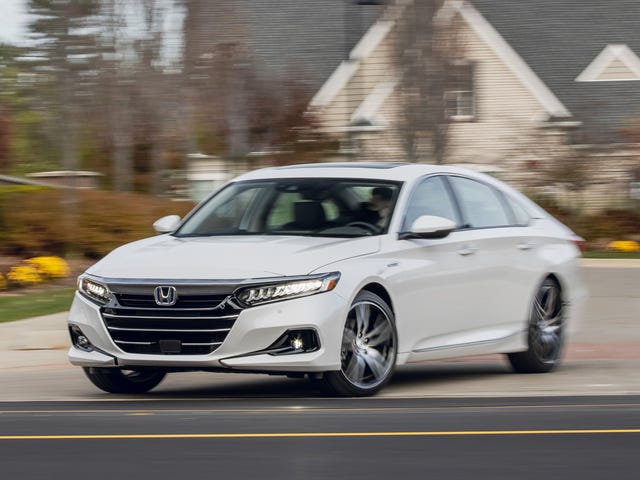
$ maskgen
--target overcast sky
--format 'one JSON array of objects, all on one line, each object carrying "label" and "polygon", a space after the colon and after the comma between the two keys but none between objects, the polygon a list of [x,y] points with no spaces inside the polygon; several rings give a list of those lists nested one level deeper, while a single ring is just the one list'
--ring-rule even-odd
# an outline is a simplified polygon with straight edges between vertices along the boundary
[{"label": "overcast sky", "polygon": [[25,23],[26,21],[26,0],[0,0],[0,42],[7,43],[13,43],[18,42],[24,38],[26,27]]}]

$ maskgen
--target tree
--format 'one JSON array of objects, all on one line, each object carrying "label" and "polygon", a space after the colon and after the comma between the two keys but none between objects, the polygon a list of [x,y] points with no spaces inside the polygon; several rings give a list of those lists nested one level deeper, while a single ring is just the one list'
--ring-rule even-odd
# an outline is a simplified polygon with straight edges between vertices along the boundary
[{"label": "tree", "polygon": [[444,21],[437,17],[443,6],[444,0],[411,0],[406,3],[397,23],[395,62],[399,78],[397,90],[401,97],[401,107],[403,114],[399,126],[399,133],[402,138],[407,159],[414,162],[424,158],[430,159],[435,163],[443,163],[445,157],[449,119],[447,118],[445,94],[448,85],[452,80],[452,67],[456,52],[455,23],[452,19]]},{"label": "tree", "polygon": [[57,165],[56,147],[53,141],[53,136],[48,134],[45,121],[46,115],[43,108],[38,108],[37,102],[33,101],[36,84],[33,77],[28,71],[24,71],[18,59],[23,54],[24,48],[11,45],[0,45],[0,112],[1,122],[0,131],[1,169],[9,173],[25,173],[50,168]]},{"label": "tree", "polygon": [[103,29],[100,34],[104,51],[113,52],[102,59],[97,108],[102,119],[96,132],[110,161],[109,167],[113,188],[118,191],[140,190],[160,194],[162,189],[162,174],[167,166],[168,151],[172,149],[171,142],[180,143],[176,139],[182,136],[180,120],[182,93],[182,74],[176,66],[177,56],[166,54],[169,41],[164,23],[166,17],[178,3],[162,0],[102,0]]},{"label": "tree", "polygon": [[12,164],[10,142],[10,132],[11,122],[9,108],[13,91],[15,88],[15,75],[12,71],[12,65],[14,64],[15,52],[13,48],[5,45],[0,45],[0,171],[8,171]]},{"label": "tree", "polygon": [[[214,3],[204,0],[186,0],[185,5],[186,11],[185,30],[184,69],[188,94],[187,105],[193,133],[203,129],[208,133],[204,136],[218,138],[217,147],[221,150],[206,152],[212,154],[220,154],[230,158],[242,158],[250,152],[249,123],[252,108],[250,100],[252,88],[256,83],[257,72],[250,57],[246,40],[247,36],[245,20],[235,1],[229,0],[219,0]],[[190,148],[200,150],[203,139],[202,135],[192,135]]]},{"label": "tree", "polygon": [[29,71],[38,87],[33,90],[33,105],[45,106],[53,113],[49,120],[52,126],[52,133],[58,144],[61,158],[60,164],[64,169],[73,170],[79,166],[79,154],[78,149],[81,126],[80,120],[82,116],[86,116],[98,72],[96,62],[101,57],[97,41],[99,26],[99,2],[95,0],[29,0],[29,13],[32,20],[29,26],[32,46],[24,54],[23,68]]}]

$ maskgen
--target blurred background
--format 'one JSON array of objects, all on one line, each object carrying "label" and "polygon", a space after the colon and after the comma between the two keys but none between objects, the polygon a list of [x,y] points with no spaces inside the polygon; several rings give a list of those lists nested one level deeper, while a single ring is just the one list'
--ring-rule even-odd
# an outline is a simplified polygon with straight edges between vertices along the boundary
[{"label": "blurred background", "polygon": [[214,0],[2,0],[0,7],[0,269],[0,287],[19,284],[6,273],[25,258],[52,255],[92,262],[123,242],[151,235],[151,222],[168,213],[185,214],[198,201],[237,174],[259,167],[323,161],[398,161],[459,164],[500,177],[527,193],[585,237],[591,250],[639,250],[640,227],[640,1],[629,0]]}]

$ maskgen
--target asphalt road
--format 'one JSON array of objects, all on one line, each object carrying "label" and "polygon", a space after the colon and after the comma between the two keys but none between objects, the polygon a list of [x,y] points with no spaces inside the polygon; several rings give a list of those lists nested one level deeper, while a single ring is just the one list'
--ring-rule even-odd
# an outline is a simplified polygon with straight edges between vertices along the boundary
[{"label": "asphalt road", "polygon": [[637,458],[640,442],[640,268],[586,268],[585,275],[590,291],[584,322],[570,338],[565,361],[554,373],[542,375],[514,375],[499,355],[417,364],[400,368],[389,385],[374,399],[318,399],[319,392],[304,380],[252,375],[193,373],[170,375],[157,389],[145,396],[113,396],[99,391],[86,380],[79,369],[68,365],[64,349],[7,351],[0,355],[0,479],[35,479],[82,475],[93,479],[201,477],[298,479],[357,478],[514,479],[638,479]]},{"label": "asphalt road", "polygon": [[640,446],[640,396],[610,397],[577,397],[502,399],[431,399],[299,400],[257,399],[174,402],[110,402],[0,403],[0,470],[4,479],[58,478],[81,475],[93,479],[132,478],[258,478],[297,479],[358,478],[446,478],[526,479],[530,478],[637,479],[637,453]]}]

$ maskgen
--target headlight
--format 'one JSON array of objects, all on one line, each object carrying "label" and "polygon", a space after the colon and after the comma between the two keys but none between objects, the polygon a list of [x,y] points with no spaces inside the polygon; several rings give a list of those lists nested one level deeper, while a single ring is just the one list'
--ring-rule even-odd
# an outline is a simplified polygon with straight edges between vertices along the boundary
[{"label": "headlight", "polygon": [[328,274],[313,276],[306,278],[245,287],[237,291],[235,295],[236,299],[245,307],[249,307],[257,305],[307,296],[329,291],[334,289],[340,277],[338,272]]},{"label": "headlight", "polygon": [[80,276],[78,279],[78,290],[91,299],[101,304],[105,304],[111,299],[111,293],[106,285],[84,276]]}]

